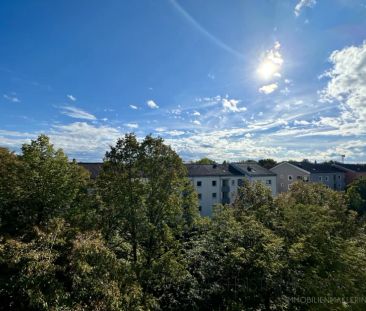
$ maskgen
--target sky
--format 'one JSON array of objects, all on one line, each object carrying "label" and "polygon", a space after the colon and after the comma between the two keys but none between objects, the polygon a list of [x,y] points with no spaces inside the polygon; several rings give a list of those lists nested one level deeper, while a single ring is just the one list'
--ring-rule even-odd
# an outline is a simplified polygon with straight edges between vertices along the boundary
[{"label": "sky", "polygon": [[129,0],[81,0],[75,1],[13,0],[0,2],[0,146],[19,152],[21,145],[43,133],[49,136],[55,147],[64,149],[68,156],[79,161],[101,161],[106,151],[125,133],[134,132],[140,139],[149,134],[162,137],[186,161],[207,157],[220,161],[235,161],[249,159],[272,158],[278,160],[340,160],[344,154],[346,162],[366,162],[366,0]]}]

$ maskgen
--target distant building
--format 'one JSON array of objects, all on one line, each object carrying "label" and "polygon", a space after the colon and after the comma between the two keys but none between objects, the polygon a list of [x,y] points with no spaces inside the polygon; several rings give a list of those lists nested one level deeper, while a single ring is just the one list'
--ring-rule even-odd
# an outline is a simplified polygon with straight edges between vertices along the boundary
[{"label": "distant building", "polygon": [[271,171],[277,174],[277,190],[279,193],[288,191],[290,188],[293,182],[301,180],[305,182],[313,182],[322,183],[328,187],[334,190],[341,191],[345,189],[345,173],[340,169],[336,167],[329,163],[312,163],[308,161],[304,161],[300,162],[283,162],[272,168]]},{"label": "distant building", "polygon": [[[197,193],[200,209],[201,216],[211,216],[213,207],[217,204],[231,204],[234,200],[238,189],[243,183],[244,178],[252,182],[259,181],[271,190],[272,195],[276,195],[277,191],[276,186],[276,174],[260,166],[254,162],[247,162],[245,163],[215,164],[185,164],[190,179]],[[91,178],[96,178],[101,170],[102,163],[78,163],[91,173]]]},{"label": "distant building", "polygon": [[337,162],[333,164],[333,166],[345,172],[345,177],[346,185],[347,185],[353,182],[353,181],[362,177],[366,178],[366,165],[364,164],[349,164],[339,163]]},{"label": "distant building", "polygon": [[273,195],[276,195],[276,174],[260,166],[254,162],[250,162],[246,163],[214,164],[202,165],[204,164],[186,164],[188,171],[188,175],[192,182],[194,187],[197,192],[200,206],[200,211],[202,216],[211,216],[213,207],[218,203],[227,204],[232,203],[235,199],[238,188],[243,184],[243,180],[246,179],[252,182],[259,181],[268,187],[271,191]]}]

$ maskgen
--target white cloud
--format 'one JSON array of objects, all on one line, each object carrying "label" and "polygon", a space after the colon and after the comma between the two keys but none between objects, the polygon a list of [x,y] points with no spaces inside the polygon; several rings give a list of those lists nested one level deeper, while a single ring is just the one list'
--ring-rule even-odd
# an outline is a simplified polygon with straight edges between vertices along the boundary
[{"label": "white cloud", "polygon": [[340,135],[358,135],[366,133],[366,41],[359,46],[354,46],[346,47],[341,50],[337,50],[332,53],[329,59],[333,67],[322,75],[329,78],[327,85],[321,92],[321,100],[325,103],[339,102],[340,117],[331,119],[336,119],[331,126],[338,126]]},{"label": "white cloud", "polygon": [[166,135],[167,134],[171,136],[180,136],[185,134],[185,131],[177,130],[172,130],[170,131],[166,131]]},{"label": "white cloud", "polygon": [[195,120],[191,122],[196,125],[201,125],[201,122],[199,120]]},{"label": "white cloud", "polygon": [[316,0],[300,0],[296,5],[294,9],[294,12],[296,16],[299,16],[302,9],[306,8],[307,7],[311,8],[315,6],[316,4]]},{"label": "white cloud", "polygon": [[163,132],[167,130],[165,127],[159,127],[154,130],[157,132]]},{"label": "white cloud", "polygon": [[152,109],[157,109],[160,107],[152,100],[148,100],[147,102],[147,106]]},{"label": "white cloud", "polygon": [[136,110],[139,108],[135,105],[129,105],[130,108]]},{"label": "white cloud", "polygon": [[67,96],[71,101],[75,102],[76,101],[76,97],[74,97],[74,96],[70,94],[71,95],[67,95]]},{"label": "white cloud", "polygon": [[275,91],[278,87],[279,86],[275,83],[273,83],[271,84],[262,86],[258,91],[261,93],[268,94],[269,94]]},{"label": "white cloud", "polygon": [[287,87],[283,88],[281,91],[280,89],[280,93],[285,95],[285,96],[289,95],[290,91],[291,90]]},{"label": "white cloud", "polygon": [[267,51],[264,54],[261,59],[260,64],[257,70],[258,75],[263,79],[267,80],[270,79],[276,78],[280,78],[281,76],[280,70],[284,61],[280,52],[281,45],[279,41],[276,41],[272,49]]},{"label": "white cloud", "polygon": [[300,125],[302,126],[311,124],[311,123],[305,120],[295,120],[294,123],[294,125]]},{"label": "white cloud", "polygon": [[245,107],[240,107],[239,109],[238,105],[240,102],[240,100],[235,99],[231,99],[223,98],[222,101],[222,105],[224,109],[222,109],[226,112],[242,112],[247,110],[247,108]]},{"label": "white cloud", "polygon": [[96,120],[96,118],[94,115],[87,112],[79,108],[71,106],[66,106],[62,107],[63,111],[62,112],[63,114],[73,118],[89,120]]},{"label": "white cloud", "polygon": [[136,123],[125,123],[124,126],[126,126],[126,127],[135,129],[139,127],[140,126]]},{"label": "white cloud", "polygon": [[20,100],[15,94],[11,95],[4,94],[3,97],[3,98],[7,100],[15,103],[19,103],[20,101]]},{"label": "white cloud", "polygon": [[194,116],[200,116],[201,115],[200,112],[196,111],[195,111],[191,114]]}]

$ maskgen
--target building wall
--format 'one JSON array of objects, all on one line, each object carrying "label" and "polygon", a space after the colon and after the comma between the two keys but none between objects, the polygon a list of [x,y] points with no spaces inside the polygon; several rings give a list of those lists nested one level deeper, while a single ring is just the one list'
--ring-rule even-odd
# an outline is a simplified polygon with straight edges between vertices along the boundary
[{"label": "building wall", "polygon": [[[199,197],[199,201],[200,209],[201,216],[211,216],[213,209],[214,205],[222,203],[233,203],[235,199],[238,189],[240,185],[240,181],[245,179],[245,176],[206,176],[202,177],[189,177]],[[261,182],[265,185],[271,190],[273,195],[276,195],[276,176],[264,176],[262,177],[257,177],[247,178],[252,182],[257,181]],[[223,202],[223,190],[224,180],[228,180],[228,184],[229,190],[228,194],[229,202]],[[214,187],[212,183],[214,181],[216,181],[216,185]],[[213,193],[216,193],[216,197],[213,196]],[[198,182],[202,182],[199,187]],[[269,179],[271,182],[267,183]]]},{"label": "building wall", "polygon": [[341,172],[337,172],[335,173],[315,173],[317,174],[312,173],[310,176],[310,181],[313,182],[322,183],[333,190],[342,191],[345,189],[345,173]]},{"label": "building wall", "polygon": [[[202,216],[211,216],[213,207],[216,204],[222,203],[223,195],[223,186],[224,180],[228,180],[228,185],[229,189],[228,196],[230,200],[230,204],[235,198],[235,195],[237,191],[238,185],[238,179],[243,179],[243,177],[237,176],[205,176],[203,177],[190,177],[190,179],[193,183],[193,185],[199,196],[200,212]],[[213,186],[213,181],[215,181],[217,185]],[[216,197],[212,196],[216,192]],[[199,182],[202,184],[199,187]]]},{"label": "building wall", "polygon": [[354,181],[360,178],[366,178],[366,172],[361,172],[345,171],[345,182],[346,186],[350,184]]},{"label": "building wall", "polygon": [[291,186],[292,183],[297,181],[300,180],[309,180],[310,178],[310,174],[305,172],[305,171],[299,169],[294,166],[287,163],[283,163],[283,164],[278,166],[271,169],[271,171],[277,174],[277,193],[287,192]]},{"label": "building wall", "polygon": [[275,176],[257,176],[253,177],[248,177],[249,181],[257,182],[261,182],[264,185],[271,190],[272,196],[276,196],[277,194],[277,177]]}]

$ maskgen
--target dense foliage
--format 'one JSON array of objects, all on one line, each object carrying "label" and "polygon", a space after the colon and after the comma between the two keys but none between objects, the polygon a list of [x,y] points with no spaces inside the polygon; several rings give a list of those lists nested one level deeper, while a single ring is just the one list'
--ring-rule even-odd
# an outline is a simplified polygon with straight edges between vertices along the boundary
[{"label": "dense foliage", "polygon": [[345,194],[332,191],[319,184],[295,183],[289,192],[274,198],[263,184],[244,182],[233,204],[229,206],[217,205],[212,219],[198,217],[198,199],[186,175],[185,167],[177,154],[159,138],[147,137],[140,143],[132,133],[118,140],[106,154],[101,173],[95,181],[75,162],[70,162],[61,150],[55,150],[45,135],[23,146],[21,154],[17,155],[0,148],[0,310],[366,310],[366,239],[364,222],[358,213],[363,211],[365,195],[364,181],[356,182]]}]

